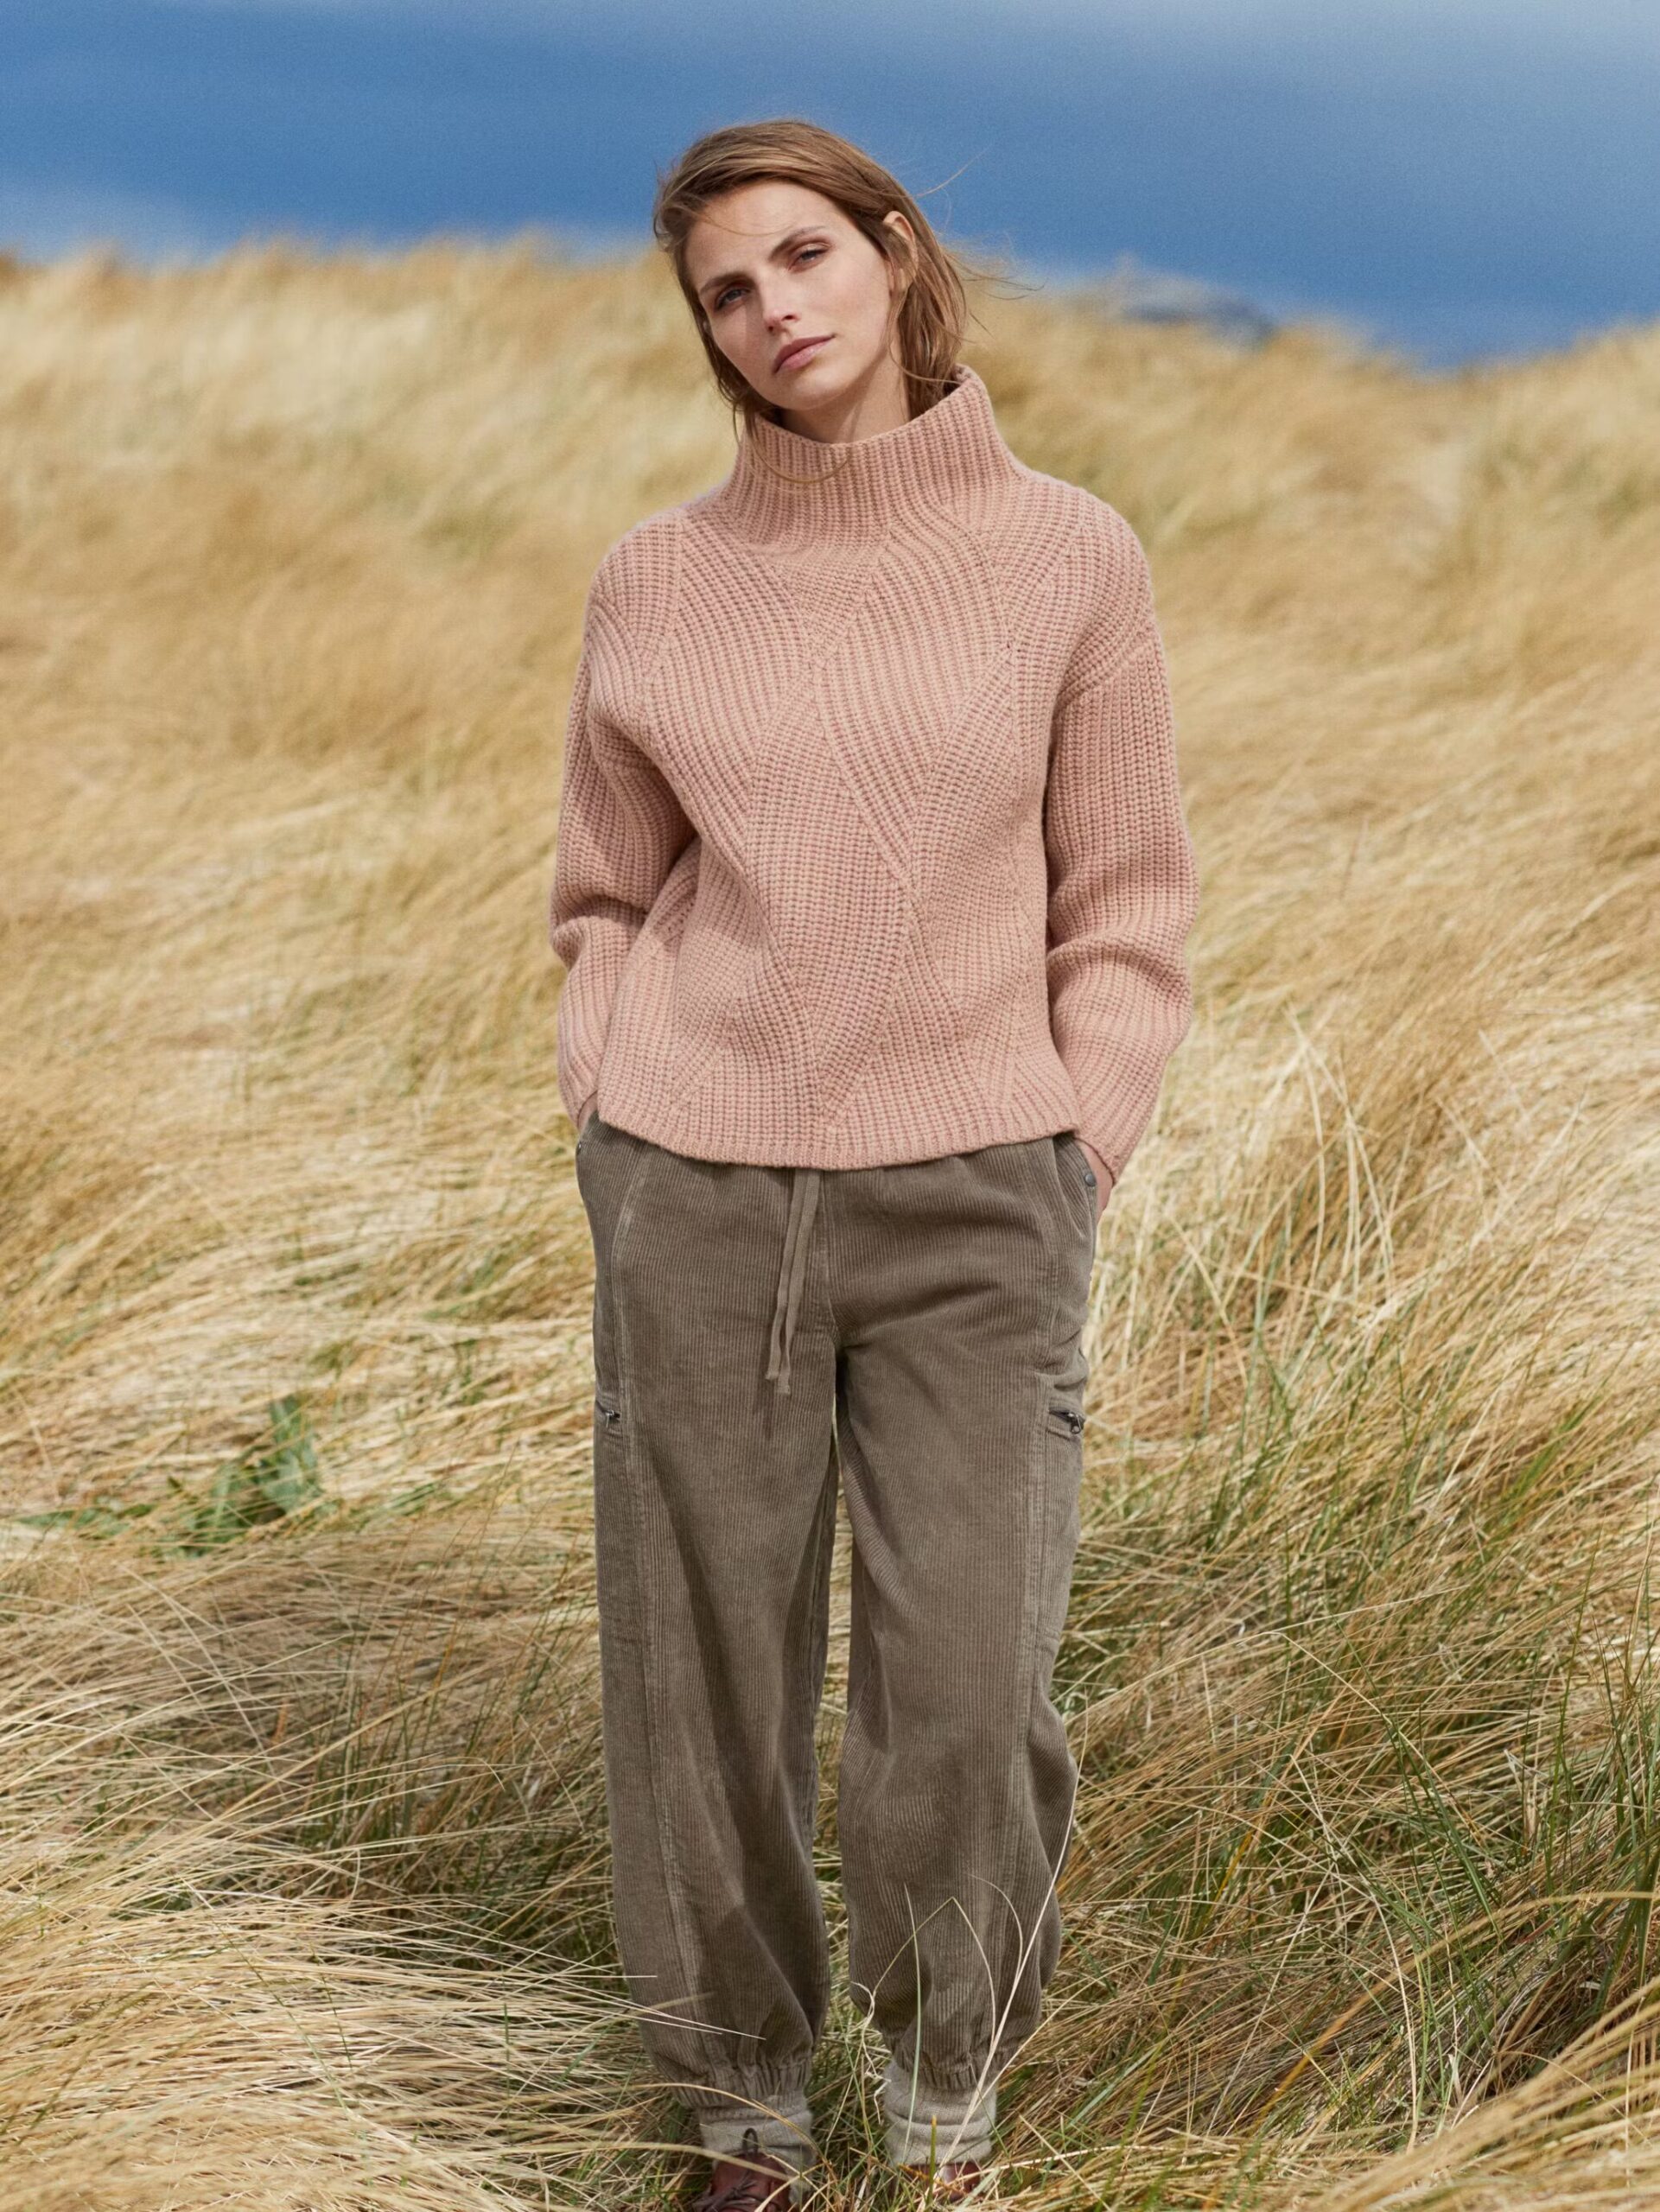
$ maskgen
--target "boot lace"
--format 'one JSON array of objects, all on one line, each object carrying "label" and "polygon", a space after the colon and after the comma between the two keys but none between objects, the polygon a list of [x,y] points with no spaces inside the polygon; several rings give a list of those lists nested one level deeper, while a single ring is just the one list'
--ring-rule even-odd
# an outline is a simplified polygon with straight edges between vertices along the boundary
[{"label": "boot lace", "polygon": [[[788,2196],[791,2175],[782,2163],[760,2152],[756,2129],[749,2127],[744,2130],[739,2158],[747,2162],[766,2159],[774,2171],[759,2171],[750,2164],[736,2169],[728,2162],[717,2162],[717,2172],[709,2185],[694,2200],[690,2212],[759,2212],[760,2207]],[[723,2176],[718,2169],[722,2164],[727,2167]]]}]

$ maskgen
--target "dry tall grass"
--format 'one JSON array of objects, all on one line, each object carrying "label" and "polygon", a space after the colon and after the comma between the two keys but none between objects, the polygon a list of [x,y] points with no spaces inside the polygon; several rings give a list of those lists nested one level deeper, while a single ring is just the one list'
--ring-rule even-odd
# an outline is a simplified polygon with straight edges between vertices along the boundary
[{"label": "dry tall grass", "polygon": [[[551,1062],[557,976],[544,938],[563,719],[588,575],[624,526],[724,473],[731,437],[661,270],[558,268],[526,244],[368,260],[251,250],[192,272],[141,274],[94,255],[10,276],[0,292],[0,695],[5,734],[3,1204],[0,2212],[609,2203],[686,2171],[685,2152],[619,2151],[673,2124],[639,2065],[609,1945],[587,1529],[590,1258]],[[1006,2088],[1008,2177],[1034,2203],[1301,2207],[1637,2205],[1660,2195],[1660,1993],[1652,1948],[1660,1751],[1651,1605],[1660,1258],[1660,329],[1624,334],[1534,365],[1429,380],[1307,330],[1241,354],[1195,335],[1103,324],[1058,301],[987,299],[973,352],[1017,451],[1118,505],[1153,556],[1204,887],[1195,1026],[1102,1232],[1085,1530],[1060,1681],[1084,1778],[1053,2012]],[[817,2082],[836,2202],[873,2191],[870,2034],[843,2004]]]}]

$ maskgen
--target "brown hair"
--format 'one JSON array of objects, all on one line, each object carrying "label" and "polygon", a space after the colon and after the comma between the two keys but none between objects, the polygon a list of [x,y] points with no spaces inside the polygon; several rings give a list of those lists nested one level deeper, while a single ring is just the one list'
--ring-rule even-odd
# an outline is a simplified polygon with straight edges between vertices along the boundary
[{"label": "brown hair", "polygon": [[[694,224],[713,199],[740,187],[760,181],[788,181],[810,188],[833,201],[887,259],[905,269],[909,279],[898,315],[899,355],[914,417],[941,396],[955,366],[970,313],[963,276],[988,275],[943,245],[913,198],[881,163],[839,134],[802,118],[783,118],[726,126],[696,139],[658,180],[652,211],[652,232],[669,257],[718,387],[735,411],[735,429],[760,416],[777,423],[781,412],[755,391],[716,345],[686,268],[685,245]],[[915,247],[881,219],[895,208],[907,219],[915,234]]]}]

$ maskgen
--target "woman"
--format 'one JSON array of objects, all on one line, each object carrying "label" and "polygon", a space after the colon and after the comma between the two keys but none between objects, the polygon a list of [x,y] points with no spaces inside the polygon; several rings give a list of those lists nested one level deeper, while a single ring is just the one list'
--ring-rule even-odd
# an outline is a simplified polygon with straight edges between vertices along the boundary
[{"label": "woman", "polygon": [[849,1696],[836,1808],[852,1984],[884,2039],[886,2152],[947,2196],[976,2187],[990,2154],[998,2076],[1037,2023],[1060,1942],[1055,1886],[1068,1840],[1077,1769],[1048,1693],[1077,1540],[1086,1309],[1100,1210],[1152,1115],[1165,1065],[1192,1015],[1183,949],[1197,898],[1147,563],[1129,524],[1095,494],[1022,465],[1000,436],[984,383],[957,358],[965,311],[961,278],[909,194],[861,149],[805,122],[720,130],[693,144],[659,186],[654,218],[717,384],[744,416],[735,467],[716,488],[640,520],[605,554],[591,584],[566,740],[550,935],[567,972],[557,1015],[558,1074],[595,1246],[595,1495],[604,1738],[618,1939],[651,2058],[695,2112],[712,2166],[700,2212],[742,2212],[800,2187],[815,2151],[805,2088],[826,2002],[826,1934],[814,1869],[815,1753],[838,1472],[854,1539]]}]

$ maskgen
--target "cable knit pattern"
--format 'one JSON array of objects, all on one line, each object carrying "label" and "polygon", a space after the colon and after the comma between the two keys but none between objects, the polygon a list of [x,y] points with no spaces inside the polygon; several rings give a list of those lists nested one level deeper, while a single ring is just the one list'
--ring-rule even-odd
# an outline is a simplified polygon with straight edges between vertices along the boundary
[{"label": "cable knit pattern", "polygon": [[605,1121],[683,1154],[714,1160],[833,1168],[877,1166],[1076,1129],[1118,1177],[1152,1116],[1165,1065],[1192,1019],[1184,945],[1196,908],[1196,870],[1179,790],[1168,682],[1145,556],[1128,523],[1095,493],[1023,465],[1001,437],[983,379],[960,362],[945,395],[902,427],[851,442],[820,443],[766,420],[748,425],[722,484],[639,522],[607,550],[591,582],[567,728],[549,935],[567,972],[557,1014],[558,1085],[574,1122],[595,1105]]}]

